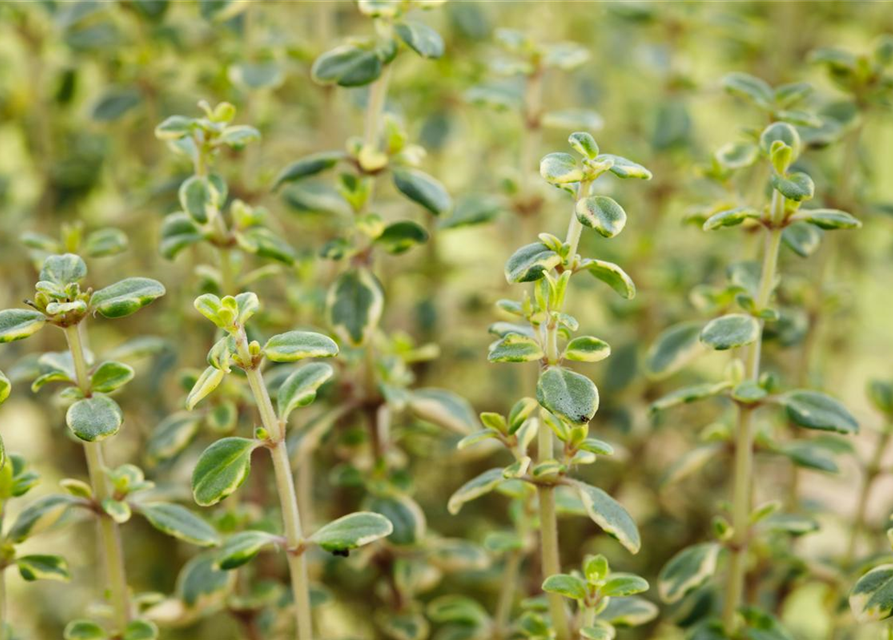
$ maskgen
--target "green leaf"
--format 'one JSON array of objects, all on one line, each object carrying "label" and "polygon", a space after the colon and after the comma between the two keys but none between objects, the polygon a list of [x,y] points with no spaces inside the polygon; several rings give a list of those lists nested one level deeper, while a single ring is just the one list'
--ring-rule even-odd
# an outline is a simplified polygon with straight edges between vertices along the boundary
[{"label": "green leaf", "polygon": [[154,528],[170,536],[202,547],[215,546],[220,543],[220,537],[214,528],[204,520],[181,505],[159,502],[139,504],[138,510]]},{"label": "green leaf", "polygon": [[[8,398],[11,392],[11,385],[10,381],[6,375],[0,370],[0,405],[2,405]],[[0,463],[0,469],[2,469],[2,463]]]},{"label": "green leaf", "polygon": [[631,597],[610,599],[599,618],[616,627],[631,627],[644,625],[658,617],[659,609],[655,604],[643,598],[633,596]]},{"label": "green leaf", "polygon": [[280,538],[264,531],[248,530],[229,537],[220,549],[216,556],[216,564],[220,569],[229,571],[244,565],[251,561],[264,547],[277,545],[283,542]]},{"label": "green leaf", "polygon": [[161,228],[160,251],[161,255],[168,259],[172,259],[187,247],[203,240],[205,235],[200,226],[187,214],[183,212],[176,212],[165,217]]},{"label": "green leaf", "polygon": [[505,266],[505,277],[509,283],[516,283],[531,282],[539,280],[548,272],[561,263],[561,257],[541,242],[537,242],[520,247],[508,260]]},{"label": "green leaf", "polygon": [[787,198],[799,202],[805,200],[811,200],[814,196],[815,186],[812,180],[807,174],[801,172],[797,172],[784,176],[777,174],[773,174],[771,178],[772,186],[779,192]]},{"label": "green leaf", "polygon": [[605,342],[597,338],[590,336],[581,336],[571,340],[566,346],[562,357],[567,360],[587,362],[598,362],[610,356],[611,352],[610,346]]},{"label": "green leaf", "polygon": [[594,417],[599,405],[599,395],[596,386],[590,379],[583,375],[561,367],[548,367],[540,376],[537,385],[537,399],[541,406],[566,421],[573,424],[586,424]]},{"label": "green leaf", "polygon": [[66,582],[70,580],[71,576],[69,570],[67,561],[62,557],[53,555],[28,555],[16,558],[15,561],[21,575],[26,581],[47,580],[54,580]]},{"label": "green leaf", "polygon": [[638,552],[641,546],[641,539],[635,523],[623,506],[602,490],[578,481],[571,481],[578,494],[589,517],[607,533],[616,539],[628,550],[634,554]]},{"label": "green leaf", "polygon": [[699,338],[701,330],[701,324],[697,322],[686,322],[671,327],[663,331],[649,349],[646,356],[645,369],[650,377],[658,379],[671,375],[683,367],[703,350]]},{"label": "green leaf", "polygon": [[395,187],[405,196],[423,207],[435,215],[439,215],[448,212],[452,207],[452,200],[443,185],[431,176],[417,169],[395,169],[392,176]]},{"label": "green leaf", "polygon": [[339,337],[352,346],[359,347],[367,342],[377,327],[382,314],[384,301],[382,288],[376,277],[365,267],[357,267],[344,272],[337,279],[330,288],[327,297],[327,307],[330,324]]},{"label": "green leaf", "polygon": [[528,362],[542,359],[545,354],[537,341],[529,337],[512,333],[493,343],[489,346],[488,360],[495,363],[506,362]]},{"label": "green leaf", "polygon": [[726,350],[741,347],[752,343],[760,338],[760,324],[754,317],[742,314],[729,314],[710,321],[703,329],[700,334],[701,342],[715,350]]},{"label": "green leaf", "polygon": [[240,487],[249,475],[252,453],[259,443],[245,438],[229,437],[215,442],[202,453],[192,475],[192,486],[195,502],[201,506],[211,506],[226,498]]},{"label": "green leaf", "polygon": [[595,620],[592,625],[586,626],[580,629],[580,636],[586,640],[614,640],[616,633],[614,629],[606,622],[599,620]]},{"label": "green leaf", "polygon": [[409,409],[419,418],[451,430],[459,434],[465,435],[480,427],[476,414],[469,402],[454,392],[445,389],[435,388],[423,388],[412,391],[408,399]]},{"label": "green leaf", "polygon": [[596,163],[603,163],[609,160],[613,162],[610,171],[619,177],[624,179],[631,178],[650,180],[653,174],[643,166],[625,158],[610,154],[601,154],[595,160]]},{"label": "green leaf", "polygon": [[417,503],[408,496],[404,495],[374,497],[366,501],[364,509],[383,515],[393,526],[393,530],[388,539],[388,543],[396,545],[413,545],[422,542],[425,536],[427,525],[424,513]]},{"label": "green leaf", "polygon": [[581,264],[581,268],[586,270],[595,277],[607,284],[617,293],[626,299],[631,299],[635,297],[636,293],[636,288],[631,278],[617,265],[613,263],[596,259],[584,259]]},{"label": "green leaf", "polygon": [[704,231],[709,231],[724,227],[736,226],[748,219],[753,219],[758,220],[761,214],[755,209],[748,207],[739,207],[716,213],[706,220],[703,225]]},{"label": "green leaf", "polygon": [[71,506],[78,503],[78,499],[66,494],[53,494],[38,499],[31,503],[20,512],[7,534],[7,538],[15,543],[20,543],[29,537],[47,530],[58,522],[65,514]]},{"label": "green leaf", "polygon": [[48,256],[45,260],[39,275],[39,280],[50,282],[61,287],[80,281],[87,275],[87,267],[83,260],[75,254],[68,253],[66,254]]},{"label": "green leaf", "polygon": [[107,393],[115,390],[121,387],[131,380],[135,374],[134,369],[128,365],[119,362],[111,361],[103,362],[91,375],[90,380],[90,387],[95,392]]},{"label": "green leaf", "polygon": [[714,154],[716,161],[726,168],[732,170],[744,168],[752,165],[759,158],[759,149],[757,145],[749,142],[732,142],[724,145],[717,150]]},{"label": "green leaf", "polygon": [[309,537],[309,541],[318,545],[326,551],[334,553],[343,553],[388,536],[393,532],[393,525],[387,518],[377,513],[367,512],[360,512],[347,515],[325,525]]},{"label": "green leaf", "polygon": [[109,637],[104,629],[99,625],[91,621],[85,620],[76,620],[69,623],[65,628],[63,634],[64,640],[105,640]]},{"label": "green leaf", "polygon": [[225,377],[226,372],[213,366],[209,366],[203,372],[196,381],[186,398],[186,408],[191,411],[203,399],[216,389]]},{"label": "green leaf", "polygon": [[217,139],[218,144],[224,144],[236,150],[241,150],[250,143],[259,141],[261,138],[261,134],[256,128],[246,125],[236,125],[226,127]]},{"label": "green leaf", "polygon": [[761,79],[746,73],[734,72],[725,76],[722,81],[723,88],[731,94],[748,99],[757,105],[765,109],[771,108],[775,101],[775,95],[770,85]]},{"label": "green leaf", "polygon": [[782,240],[787,246],[800,256],[805,258],[811,256],[819,247],[821,243],[823,232],[817,227],[808,223],[796,221],[784,228],[782,235]]},{"label": "green leaf", "polygon": [[592,135],[587,132],[575,132],[569,136],[568,141],[573,149],[586,158],[593,159],[597,157],[599,153],[599,147]]},{"label": "green leaf", "polygon": [[414,51],[424,58],[434,59],[442,57],[444,51],[444,44],[440,35],[433,29],[422,23],[409,21],[395,23],[394,28],[396,33],[401,40]]},{"label": "green leaf", "polygon": [[825,230],[852,229],[861,228],[862,224],[859,220],[850,214],[836,209],[814,209],[812,210],[801,210],[789,218],[793,222],[800,221],[808,223]]},{"label": "green leaf", "polygon": [[584,176],[582,169],[572,155],[565,153],[550,153],[541,160],[540,167],[540,175],[549,183],[555,185],[562,185],[580,182]]},{"label": "green leaf", "polygon": [[102,500],[100,504],[102,510],[118,524],[126,523],[130,520],[132,513],[129,503],[109,497]]},{"label": "green leaf", "polygon": [[216,567],[216,557],[215,552],[207,552],[192,558],[182,569],[177,580],[176,591],[189,610],[201,611],[219,604],[233,588],[236,575]]},{"label": "green leaf", "polygon": [[315,400],[318,389],[334,375],[334,370],[330,365],[323,363],[310,363],[295,370],[280,386],[277,393],[277,404],[280,420],[286,422],[291,412],[297,408],[307,406]]},{"label": "green leaf", "polygon": [[128,240],[126,235],[121,230],[113,228],[105,228],[96,230],[88,235],[84,243],[84,252],[91,257],[105,257],[117,255],[127,250],[128,246]]},{"label": "green leaf", "polygon": [[136,277],[126,279],[94,292],[90,300],[91,308],[108,318],[119,318],[129,316],[165,294],[165,288],[160,282],[149,278]]},{"label": "green leaf", "polygon": [[155,128],[155,136],[161,140],[176,140],[190,134],[196,121],[194,119],[179,115],[169,116]]},{"label": "green leaf", "polygon": [[123,422],[123,413],[117,402],[104,395],[99,394],[80,400],[70,406],[66,415],[66,423],[73,434],[82,440],[89,442],[97,442],[117,434]]},{"label": "green leaf", "polygon": [[760,139],[760,149],[767,157],[771,156],[773,144],[779,141],[792,148],[793,153],[791,159],[792,162],[796,160],[800,153],[801,147],[801,140],[796,128],[789,124],[781,122],[777,122],[769,125],[761,134]]},{"label": "green leaf", "polygon": [[272,189],[275,191],[284,184],[294,182],[310,176],[318,174],[333,167],[340,161],[346,158],[346,154],[341,151],[325,151],[312,154],[296,161],[284,168],[279,174],[274,182]]},{"label": "green leaf", "polygon": [[403,253],[415,246],[427,242],[429,235],[425,228],[418,224],[412,221],[405,220],[396,222],[387,226],[382,233],[374,240],[374,244],[382,246],[388,253],[396,255]]},{"label": "green leaf", "polygon": [[870,570],[857,581],[849,595],[849,603],[852,611],[858,622],[865,623],[887,619],[893,615],[893,564],[884,564]]},{"label": "green leaf", "polygon": [[619,234],[625,226],[627,219],[627,215],[623,208],[615,201],[607,196],[596,195],[580,199],[575,206],[576,216],[580,223],[595,230],[604,237],[611,238]]},{"label": "green leaf", "polygon": [[612,573],[599,590],[602,595],[609,597],[624,597],[633,595],[647,591],[649,588],[649,583],[643,578],[639,576],[627,573]]},{"label": "green leaf", "polygon": [[147,620],[133,620],[126,625],[122,638],[122,640],[157,640],[159,635],[159,631],[155,623]]},{"label": "green leaf", "polygon": [[18,309],[9,309],[0,311],[0,344],[11,342],[27,338],[42,328],[46,321],[45,315],[37,311]]},{"label": "green leaf", "polygon": [[426,614],[434,622],[440,624],[468,625],[477,628],[486,627],[490,621],[489,616],[484,608],[476,601],[467,597],[455,595],[446,595],[435,598],[426,606]]},{"label": "green leaf", "polygon": [[652,403],[649,408],[650,412],[655,413],[683,404],[687,404],[718,395],[729,389],[733,384],[729,381],[723,381],[718,383],[703,383],[682,388],[672,392],[660,398]]},{"label": "green leaf", "polygon": [[464,484],[452,494],[448,501],[447,507],[450,514],[454,515],[458,514],[464,504],[492,491],[505,480],[502,467],[487,470]]},{"label": "green leaf", "polygon": [[339,351],[337,344],[330,338],[320,333],[304,331],[291,331],[281,334],[275,335],[268,340],[263,349],[265,357],[275,362],[295,362],[306,358],[333,357],[337,355]]},{"label": "green leaf", "polygon": [[260,257],[271,259],[292,266],[297,258],[297,253],[291,245],[280,235],[265,227],[255,226],[244,231],[235,233],[237,240],[243,249]]},{"label": "green leaf", "polygon": [[202,176],[192,176],[181,184],[178,194],[180,203],[183,209],[192,219],[201,224],[207,223],[217,212],[222,200],[221,195],[208,177]]},{"label": "green leaf", "polygon": [[840,402],[829,396],[822,393],[808,390],[795,390],[782,395],[779,399],[780,404],[785,407],[788,418],[794,423],[805,428],[851,434],[858,433],[859,427],[858,422]]},{"label": "green leaf", "polygon": [[543,581],[541,589],[545,592],[558,594],[564,597],[575,600],[582,600],[586,598],[587,591],[583,581],[577,576],[566,574],[556,574],[548,577]]},{"label": "green leaf", "polygon": [[335,48],[319,56],[313,64],[311,70],[311,75],[314,81],[321,84],[337,84],[344,87],[352,87],[365,85],[371,83],[381,75],[382,69],[382,61],[374,50],[366,49],[350,44],[346,44]]},{"label": "green leaf", "polygon": [[676,603],[689,593],[697,589],[707,582],[716,572],[718,557],[722,548],[720,544],[711,542],[690,546],[675,554],[666,565],[662,568],[658,577],[658,591],[662,601],[668,604]]}]

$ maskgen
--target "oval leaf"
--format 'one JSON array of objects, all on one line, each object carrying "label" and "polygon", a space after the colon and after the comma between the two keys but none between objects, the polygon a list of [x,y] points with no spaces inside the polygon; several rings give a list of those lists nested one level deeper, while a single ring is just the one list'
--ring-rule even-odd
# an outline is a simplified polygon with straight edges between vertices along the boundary
[{"label": "oval leaf", "polygon": [[780,403],[785,407],[788,418],[797,425],[807,428],[849,434],[858,433],[859,427],[858,423],[845,406],[835,399],[822,393],[808,390],[797,390],[784,394],[780,399]]},{"label": "oval leaf", "polygon": [[751,316],[742,314],[731,314],[714,319],[708,323],[700,333],[700,341],[715,350],[726,350],[751,344],[760,338],[760,326],[758,321]]},{"label": "oval leaf", "polygon": [[435,215],[439,215],[448,212],[452,207],[452,201],[447,191],[441,183],[429,175],[417,169],[395,169],[392,174],[395,187],[405,196],[423,207]]},{"label": "oval leaf", "polygon": [[537,385],[537,399],[541,406],[566,421],[573,424],[586,424],[594,417],[599,405],[599,396],[598,391],[594,383],[584,375],[559,367],[550,367],[540,375]]},{"label": "oval leaf", "polygon": [[129,278],[97,291],[92,296],[90,302],[91,308],[108,318],[119,318],[129,316],[165,294],[165,287],[159,282],[149,278],[136,277],[138,278]]},{"label": "oval leaf", "polygon": [[344,553],[390,535],[393,531],[393,524],[385,517],[377,513],[367,512],[360,512],[347,515],[325,525],[310,536],[309,541],[318,545],[326,551],[338,554]]},{"label": "oval leaf", "polygon": [[80,400],[69,407],[66,416],[66,422],[72,433],[82,440],[89,442],[97,442],[114,435],[118,432],[123,422],[123,413],[117,402],[106,396],[98,394],[91,397]]},{"label": "oval leaf", "polygon": [[544,274],[560,264],[561,260],[559,255],[542,243],[538,242],[521,247],[508,259],[504,269],[506,280],[510,283],[519,283],[536,281],[542,278]]},{"label": "oval leaf", "polygon": [[377,327],[382,314],[384,301],[381,286],[373,274],[366,268],[356,268],[343,272],[328,290],[327,307],[330,324],[341,339],[356,347],[364,345]]},{"label": "oval leaf", "polygon": [[625,226],[627,219],[626,212],[618,203],[609,197],[597,195],[587,197],[578,201],[575,208],[576,217],[582,225],[595,229],[602,237],[611,238],[619,234]]},{"label": "oval leaf", "polygon": [[665,603],[670,604],[678,602],[687,594],[701,586],[711,578],[715,573],[721,546],[716,543],[703,543],[686,548],[679,552],[662,568],[658,577],[658,591],[661,598]]},{"label": "oval leaf", "polygon": [[219,545],[220,541],[218,533],[210,524],[181,505],[160,502],[140,504],[139,511],[153,527],[166,534],[178,539],[203,547]]},{"label": "oval leaf", "polygon": [[494,490],[500,484],[505,480],[503,473],[503,468],[493,468],[468,481],[452,494],[448,501],[448,511],[453,515],[458,514],[464,504]]},{"label": "oval leaf", "polygon": [[586,259],[581,263],[581,268],[585,269],[592,275],[610,286],[616,292],[626,299],[631,299],[635,297],[636,293],[636,288],[631,278],[617,265],[613,263],[601,260],[593,259]]},{"label": "oval leaf", "polygon": [[222,439],[214,443],[202,453],[192,475],[192,486],[195,502],[201,506],[211,506],[226,498],[241,486],[249,476],[251,454],[258,445],[256,441],[243,438],[230,437]]},{"label": "oval leaf", "polygon": [[297,408],[306,406],[315,401],[317,390],[334,375],[334,370],[330,365],[323,363],[310,363],[296,370],[280,385],[277,395],[277,405],[280,419],[284,422],[288,420],[290,413]]},{"label": "oval leaf", "polygon": [[330,338],[322,334],[304,331],[291,331],[286,333],[273,336],[268,340],[263,349],[265,357],[275,362],[295,362],[306,358],[327,357],[334,357],[339,351],[337,344]]},{"label": "oval leaf", "polygon": [[601,489],[576,481],[571,481],[578,492],[585,509],[590,518],[607,533],[618,540],[626,549],[635,554],[639,551],[641,544],[640,536],[634,521],[624,507]]},{"label": "oval leaf", "polygon": [[14,309],[0,311],[0,344],[11,342],[27,338],[38,331],[44,326],[46,319],[44,315],[36,310]]},{"label": "oval leaf", "polygon": [[223,570],[231,570],[239,567],[251,561],[264,547],[281,543],[280,538],[264,531],[251,530],[238,533],[228,538],[217,554],[217,566]]}]

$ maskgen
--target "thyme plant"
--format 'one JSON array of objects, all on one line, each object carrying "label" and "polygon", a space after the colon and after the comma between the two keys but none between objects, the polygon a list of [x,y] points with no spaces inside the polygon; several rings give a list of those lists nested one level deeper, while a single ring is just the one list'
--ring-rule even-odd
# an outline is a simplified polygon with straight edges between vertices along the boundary
[{"label": "thyme plant", "polygon": [[261,420],[253,438],[230,437],[219,440],[206,449],[197,462],[192,478],[193,496],[200,506],[212,506],[236,491],[248,479],[252,452],[259,448],[267,448],[272,458],[284,532],[280,537],[261,530],[247,530],[229,538],[217,556],[217,566],[228,571],[245,564],[267,545],[281,548],[287,557],[294,601],[295,637],[305,640],[313,638],[307,558],[308,548],[315,546],[339,555],[393,533],[393,527],[388,519],[376,513],[362,512],[348,515],[327,524],[309,536],[305,535],[300,516],[291,465],[286,443],[286,423],[293,410],[312,403],[318,389],[335,373],[328,364],[313,363],[297,368],[282,382],[277,394],[277,413],[261,372],[265,360],[278,363],[293,363],[309,358],[332,357],[338,354],[338,346],[327,336],[313,332],[293,331],[272,336],[262,347],[255,339],[249,342],[245,328],[248,320],[258,311],[260,304],[256,294],[248,292],[222,298],[208,293],[196,299],[195,308],[225,333],[208,353],[208,365],[187,398],[187,408],[191,409],[215,389],[235,365],[244,371]]},{"label": "thyme plant", "polygon": [[697,544],[679,552],[662,570],[658,587],[663,599],[672,604],[706,583],[714,574],[721,549],[726,549],[729,557],[723,593],[723,609],[721,623],[705,622],[706,627],[730,637],[739,637],[743,628],[779,627],[769,614],[743,601],[748,562],[748,553],[756,538],[778,531],[799,532],[803,522],[779,515],[780,501],[754,505],[754,451],[756,439],[772,441],[771,434],[758,431],[755,416],[765,405],[782,408],[788,422],[803,428],[850,434],[858,433],[858,424],[842,404],[826,394],[802,388],[783,392],[776,376],[761,373],[761,359],[764,325],[778,321],[779,315],[772,298],[780,280],[779,255],[784,228],[801,221],[825,230],[854,229],[862,224],[850,214],[839,210],[801,208],[801,204],[814,198],[815,185],[808,174],[791,169],[803,150],[800,136],[791,124],[775,122],[761,132],[758,143],[759,155],[770,167],[771,200],[768,204],[743,206],[717,211],[702,224],[707,231],[755,223],[763,240],[762,263],[756,270],[747,264],[732,265],[726,294],[733,312],[717,317],[701,327],[687,325],[665,332],[652,349],[651,361],[668,364],[686,359],[697,342],[715,351],[737,350],[722,380],[684,388],[654,402],[651,409],[657,413],[676,406],[718,396],[729,397],[735,408],[735,427],[721,430],[714,437],[728,441],[733,454],[732,496],[728,510],[730,521],[723,514],[714,521],[718,542]]},{"label": "thyme plant", "polygon": [[[166,289],[156,280],[134,276],[97,290],[81,286],[88,273],[82,257],[71,253],[48,256],[43,263],[33,300],[26,301],[31,308],[0,311],[0,342],[11,342],[28,338],[49,324],[63,330],[68,346],[68,352],[47,352],[38,357],[38,374],[30,387],[35,393],[51,382],[65,385],[56,397],[69,405],[65,417],[70,434],[82,443],[89,480],[65,479],[60,484],[66,493],[50,494],[29,505],[20,514],[8,533],[8,542],[17,544],[57,523],[70,509],[83,509],[95,518],[105,570],[101,593],[109,595],[110,630],[90,620],[75,620],[66,627],[65,638],[119,638],[123,640],[158,637],[155,624],[140,618],[128,581],[120,528],[135,513],[145,518],[152,526],[172,536],[204,547],[219,544],[218,536],[212,527],[180,505],[157,500],[150,492],[153,484],[145,479],[142,469],[129,463],[113,469],[105,465],[104,442],[118,433],[124,422],[124,410],[110,394],[125,386],[136,375],[132,366],[112,359],[97,363],[93,354],[86,346],[86,319],[96,314],[112,319],[127,317],[164,295]],[[22,470],[20,460],[10,465],[13,485],[10,495],[21,495],[33,477]],[[44,559],[43,573],[65,577],[65,562],[53,555]],[[9,384],[6,378],[1,386],[8,395]]]},{"label": "thyme plant", "polygon": [[[598,389],[589,378],[568,368],[566,362],[597,362],[610,356],[609,344],[593,336],[572,337],[580,323],[564,309],[571,276],[586,272],[607,284],[625,299],[635,296],[635,284],[618,265],[596,258],[582,258],[578,252],[584,226],[609,239],[623,231],[627,215],[621,206],[609,196],[591,194],[593,183],[609,172],[620,178],[650,179],[651,175],[643,166],[619,156],[601,153],[592,135],[584,132],[572,133],[568,142],[581,158],[565,153],[552,153],[543,158],[539,171],[547,182],[573,195],[573,204],[565,241],[549,233],[539,234],[539,241],[520,248],[506,262],[505,277],[512,284],[534,282],[532,298],[528,293],[519,301],[505,300],[498,302],[498,308],[520,319],[518,323],[497,323],[490,328],[500,338],[490,346],[488,360],[499,363],[539,362],[540,371],[536,389],[536,401],[528,398],[517,403],[507,418],[492,413],[481,416],[487,429],[470,437],[476,441],[495,438],[514,453],[515,462],[508,467],[489,470],[462,486],[450,499],[450,511],[514,478],[536,489],[538,506],[542,575],[549,579],[561,573],[555,491],[562,487],[575,491],[591,519],[634,554],[641,548],[638,529],[626,510],[603,490],[571,477],[570,472],[578,465],[593,464],[599,455],[611,455],[613,447],[600,439],[589,437],[589,424],[599,407]],[[548,591],[550,621],[559,639],[571,638],[571,628],[560,592]],[[537,442],[537,459],[534,464],[526,449],[535,435]],[[561,442],[561,452],[555,452],[554,438]],[[531,415],[539,403],[539,418]],[[510,575],[505,579],[512,583],[516,578]]]}]

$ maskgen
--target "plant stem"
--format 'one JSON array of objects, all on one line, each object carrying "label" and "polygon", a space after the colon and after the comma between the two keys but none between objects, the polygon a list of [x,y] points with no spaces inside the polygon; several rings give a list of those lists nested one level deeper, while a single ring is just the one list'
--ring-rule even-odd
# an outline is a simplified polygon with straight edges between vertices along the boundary
[{"label": "plant stem", "polygon": [[857,504],[853,526],[851,530],[846,552],[843,563],[844,568],[851,568],[859,538],[865,528],[868,502],[872,489],[877,478],[881,473],[881,464],[893,434],[891,427],[887,427],[880,435],[874,449],[870,462],[866,468]]},{"label": "plant stem", "polygon": [[[556,509],[555,502],[555,487],[547,485],[541,485],[537,486],[540,516],[541,540],[541,557],[543,578],[561,573]],[[557,640],[569,640],[570,636],[567,616],[562,596],[555,593],[547,593],[547,597],[552,623],[555,629]],[[540,462],[553,458],[553,435],[551,429],[541,420],[538,433],[538,458]]]},{"label": "plant stem", "polygon": [[374,82],[370,88],[365,117],[364,140],[364,146],[378,151],[378,147],[381,127],[381,122],[387,95],[388,87],[392,69],[392,65],[387,65],[378,79]]},{"label": "plant stem", "polygon": [[[108,583],[116,624],[121,631],[131,621],[131,611],[129,591],[120,533],[118,524],[102,511],[98,515],[98,524]],[[83,442],[88,470],[95,501],[99,504],[111,495],[108,479],[104,472],[105,467],[101,442]],[[85,396],[90,396],[90,386],[87,366],[78,324],[64,328],[73,362],[78,386]]]},{"label": "plant stem", "polygon": [[[259,368],[255,366],[244,369],[264,427],[268,432],[271,439],[270,449],[287,543],[286,555],[287,555],[295,607],[297,638],[301,640],[312,640],[312,622],[306,553],[302,549],[303,537],[301,520],[292,472],[285,441],[285,428],[276,415],[270,397]],[[243,328],[236,337],[240,358],[246,364],[251,362],[245,333]]]},{"label": "plant stem", "polygon": [[502,575],[499,597],[494,617],[495,635],[499,638],[507,637],[510,617],[524,552],[519,549],[509,552]]},{"label": "plant stem", "polygon": [[596,618],[596,610],[595,606],[588,606],[583,609],[582,615],[581,628],[594,625]]},{"label": "plant stem", "polygon": [[[225,248],[219,248],[218,251],[220,263],[221,281],[222,293],[226,295],[234,295],[238,293],[233,272],[231,254],[230,250]],[[222,216],[218,213],[216,217],[221,223],[225,231],[225,223],[223,223]]]},{"label": "plant stem", "polygon": [[[737,626],[737,612],[743,597],[749,536],[753,475],[753,438],[752,419],[753,409],[749,406],[739,404],[735,440],[735,458],[734,465],[732,526],[734,531],[730,544],[731,556],[727,580],[723,618],[724,627],[730,633],[734,633]],[[756,302],[757,309],[762,310],[767,307],[775,284],[779,250],[781,241],[781,228],[771,228],[766,235],[762,269]],[[746,363],[746,378],[757,382],[759,376],[763,322],[760,321],[760,334],[748,351]],[[784,204],[773,192],[772,211],[773,217]]]}]

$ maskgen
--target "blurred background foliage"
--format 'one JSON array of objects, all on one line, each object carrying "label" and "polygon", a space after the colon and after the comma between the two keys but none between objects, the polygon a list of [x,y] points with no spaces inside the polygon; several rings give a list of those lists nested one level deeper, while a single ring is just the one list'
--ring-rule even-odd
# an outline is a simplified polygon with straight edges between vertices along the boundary
[{"label": "blurred background foliage", "polygon": [[[887,2],[455,2],[422,17],[443,35],[447,52],[435,62],[407,56],[396,65],[386,109],[428,153],[422,165],[454,196],[454,211],[435,220],[385,186],[375,206],[383,217],[413,218],[429,230],[429,243],[378,266],[388,299],[382,324],[408,342],[438,344],[440,357],[413,365],[418,386],[443,386],[463,396],[479,411],[505,412],[534,378],[523,368],[486,363],[494,302],[507,293],[502,267],[514,248],[542,231],[563,233],[568,201],[536,175],[540,156],[563,147],[570,132],[589,129],[601,146],[642,162],[655,176],[645,185],[609,184],[630,214],[626,232],[609,244],[587,233],[584,251],[624,264],[639,288],[634,301],[616,299],[596,285],[574,299],[573,314],[613,346],[613,356],[600,366],[582,366],[603,392],[592,433],[615,444],[618,454],[583,472],[629,507],[643,535],[643,552],[630,557],[586,519],[562,521],[563,563],[575,567],[586,552],[605,552],[615,568],[652,578],[678,549],[708,536],[717,502],[727,497],[728,458],[720,451],[693,476],[667,483],[668,470],[694,444],[703,425],[729,418],[723,403],[704,403],[652,420],[648,403],[683,383],[710,379],[726,362],[716,354],[664,381],[647,377],[643,365],[647,348],[665,327],[701,317],[693,287],[723,282],[726,263],[755,256],[756,246],[734,234],[704,234],[694,223],[729,194],[706,174],[715,150],[749,127],[765,127],[773,116],[723,89],[723,76],[741,70],[775,85],[805,81],[814,86],[802,109],[827,116],[820,127],[800,127],[820,202],[848,210],[864,222],[864,230],[820,247],[810,262],[785,248],[782,260],[791,315],[767,346],[767,366],[791,385],[808,383],[845,401],[864,428],[836,458],[837,473],[801,472],[798,486],[800,507],[818,516],[822,529],[791,544],[808,568],[748,596],[776,614],[803,640],[827,637],[841,595],[824,575],[845,553],[862,476],[860,458],[868,458],[883,420],[865,397],[869,379],[892,377],[893,139],[890,99],[853,91],[812,53],[826,47],[869,56],[879,35],[893,32],[893,12]],[[311,181],[272,191],[273,181],[284,165],[311,152],[344,148],[345,139],[361,130],[367,90],[318,86],[309,77],[313,59],[346,37],[370,30],[351,2],[264,2],[133,0],[118,2],[2,2],[0,15],[0,308],[15,306],[34,281],[41,242],[22,243],[23,234],[44,234],[69,247],[98,228],[115,227],[130,239],[125,253],[88,258],[92,282],[110,282],[123,273],[157,277],[169,291],[148,313],[92,331],[97,350],[142,349],[141,369],[124,404],[127,425],[109,455],[111,464],[147,460],[147,443],[158,424],[184,404],[183,370],[201,363],[214,335],[192,308],[192,297],[209,286],[200,269],[201,247],[164,261],[157,248],[162,218],[177,208],[177,187],[193,171],[187,161],[170,155],[152,131],[171,114],[195,114],[198,100],[231,102],[239,110],[235,122],[257,126],[263,140],[219,159],[233,197],[270,210],[277,234],[294,248],[294,259],[252,285],[265,303],[267,326],[326,328],[322,301],[338,266],[317,256],[322,245],[337,235],[346,204],[329,186]],[[395,428],[430,531],[479,543],[492,529],[507,526],[504,497],[494,493],[450,517],[446,498],[467,479],[491,465],[484,453],[463,451],[420,421],[403,420]],[[37,495],[66,475],[82,476],[82,457],[62,426],[60,411],[47,391],[31,396],[24,383],[0,412],[0,429],[9,449],[23,454],[43,477]],[[57,638],[66,621],[83,611],[91,591],[44,582],[35,587],[11,577],[9,615],[24,638]],[[174,592],[178,572],[196,551],[135,523],[125,538],[131,585],[139,591]],[[325,581],[339,598],[322,609],[321,627],[326,637],[379,637],[384,631],[365,622],[377,606],[371,584],[331,570]],[[584,63],[506,77],[511,58],[498,43],[499,28],[517,29],[539,43],[574,42],[589,54]],[[337,516],[353,498],[329,471],[343,466],[354,425],[341,425],[341,446],[321,450],[315,463],[316,509]],[[492,607],[500,575],[494,568],[453,572],[420,598],[461,591]],[[74,526],[41,543],[66,553],[78,584],[90,584],[97,562],[84,530]],[[882,476],[870,497],[860,558],[889,552],[883,534],[892,483]],[[623,637],[675,639],[704,601],[663,609],[659,619]],[[188,499],[188,478],[201,446],[188,448],[176,461],[150,467],[153,480]],[[790,463],[767,454],[758,460],[757,500],[779,497],[789,485]],[[240,628],[222,614],[165,635],[171,638],[238,638]],[[0,353],[0,369],[27,380],[27,350],[18,342]],[[764,587],[783,562],[754,568]],[[540,579],[532,562],[523,587],[534,594]],[[39,347],[59,350],[58,337],[42,331]],[[846,637],[878,637],[870,624]]]}]

